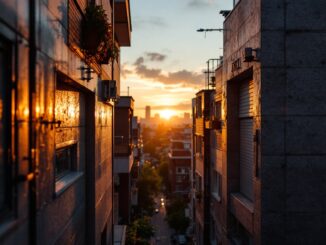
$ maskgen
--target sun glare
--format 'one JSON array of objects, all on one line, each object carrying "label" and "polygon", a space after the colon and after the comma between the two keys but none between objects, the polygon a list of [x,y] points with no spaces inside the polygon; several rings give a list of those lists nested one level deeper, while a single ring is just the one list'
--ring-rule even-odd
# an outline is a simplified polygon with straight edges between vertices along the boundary
[{"label": "sun glare", "polygon": [[163,118],[168,120],[169,119],[176,114],[176,113],[172,110],[164,109],[166,110],[162,110],[160,113],[160,116]]}]

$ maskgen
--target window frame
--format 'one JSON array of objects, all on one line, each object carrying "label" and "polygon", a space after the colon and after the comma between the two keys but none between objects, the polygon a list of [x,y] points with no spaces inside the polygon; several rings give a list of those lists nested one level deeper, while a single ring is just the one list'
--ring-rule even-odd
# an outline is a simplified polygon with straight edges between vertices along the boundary
[{"label": "window frame", "polygon": [[[59,144],[56,145],[55,156],[55,180],[56,182],[68,175],[74,172],[77,172],[78,170],[78,154],[77,156],[78,148],[78,144],[76,140],[73,140]],[[70,155],[71,153],[69,167],[58,175],[56,168],[57,168],[57,153],[65,150],[71,150]]]},{"label": "window frame", "polygon": [[[53,166],[53,177],[54,199],[62,194],[71,186],[83,176],[84,176],[84,172],[81,168],[80,164],[80,141],[75,139],[68,139],[65,141],[60,143],[56,143],[55,146]],[[57,152],[66,148],[74,148],[73,151],[74,155],[72,157],[72,163],[69,170],[65,171],[61,176],[56,177],[56,163]],[[58,91],[70,91],[77,92],[83,95],[83,92],[76,86],[67,83],[63,80],[66,78],[64,74],[57,72],[56,85],[55,93]],[[64,123],[56,125],[56,130],[59,130],[61,127],[66,128],[67,126],[61,124]],[[57,115],[55,115],[55,120],[58,120]],[[68,126],[68,127],[73,128],[77,126]],[[55,138],[57,137],[55,134]],[[56,108],[56,101],[55,106]]]},{"label": "window frame", "polygon": [[212,188],[211,193],[213,197],[214,197],[216,201],[220,202],[221,198],[221,177],[220,173],[216,170],[214,169],[212,173],[212,180],[213,180],[211,184]]},{"label": "window frame", "polygon": [[[54,167],[53,176],[54,174],[54,181],[55,197],[59,196],[75,182],[85,174],[81,171],[79,171],[78,154],[78,141],[74,140],[70,140],[72,141],[63,142],[65,143],[56,144],[55,156]],[[67,171],[65,171],[62,175],[57,178],[56,173],[56,157],[57,151],[64,149],[68,149],[71,148],[75,148],[72,150],[76,153],[72,156],[74,162],[70,165],[71,169]]]}]

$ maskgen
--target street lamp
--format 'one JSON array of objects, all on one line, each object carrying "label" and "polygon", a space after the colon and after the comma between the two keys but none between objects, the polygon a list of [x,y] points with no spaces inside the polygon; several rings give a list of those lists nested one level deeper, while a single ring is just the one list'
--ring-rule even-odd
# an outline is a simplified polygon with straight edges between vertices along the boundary
[{"label": "street lamp", "polygon": [[203,29],[205,28],[203,28],[197,29],[197,32],[205,32],[205,38],[206,36],[206,32],[219,31],[219,32],[226,31],[227,31],[227,29],[221,28],[209,28]]},{"label": "street lamp", "polygon": [[198,32],[204,32],[219,31],[223,31],[227,29],[222,28],[213,28],[205,29],[201,28],[196,31]]}]

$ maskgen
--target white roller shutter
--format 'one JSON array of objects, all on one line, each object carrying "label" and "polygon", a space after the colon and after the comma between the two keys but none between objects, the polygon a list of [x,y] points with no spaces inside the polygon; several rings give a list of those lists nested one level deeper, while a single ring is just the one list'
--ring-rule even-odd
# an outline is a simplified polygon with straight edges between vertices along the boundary
[{"label": "white roller shutter", "polygon": [[253,188],[254,168],[253,170],[254,162],[254,155],[253,132],[253,95],[253,81],[249,81],[241,84],[239,94],[239,114],[240,136],[240,192],[248,198],[248,199],[253,200]]}]

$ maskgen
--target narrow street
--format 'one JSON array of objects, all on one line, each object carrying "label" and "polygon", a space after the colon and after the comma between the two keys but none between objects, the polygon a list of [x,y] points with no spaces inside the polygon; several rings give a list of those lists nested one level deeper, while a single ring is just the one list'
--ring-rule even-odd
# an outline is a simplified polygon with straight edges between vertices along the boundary
[{"label": "narrow street", "polygon": [[164,245],[168,245],[172,244],[170,241],[170,236],[171,236],[173,232],[170,228],[165,220],[166,213],[165,204],[165,200],[163,201],[164,205],[162,205],[162,202],[160,198],[156,198],[156,208],[157,208],[159,212],[154,214],[152,218],[151,222],[155,229],[155,234],[153,238],[151,240],[151,245],[161,244]]}]

